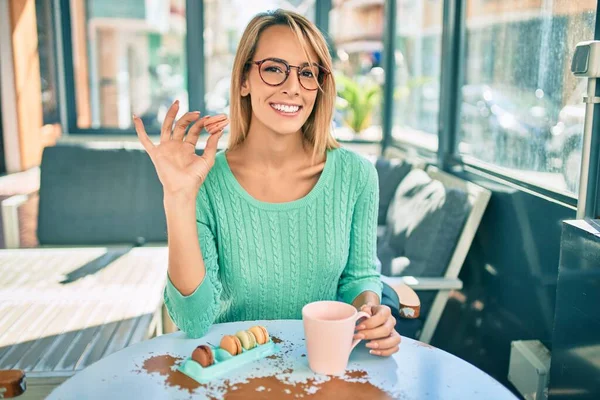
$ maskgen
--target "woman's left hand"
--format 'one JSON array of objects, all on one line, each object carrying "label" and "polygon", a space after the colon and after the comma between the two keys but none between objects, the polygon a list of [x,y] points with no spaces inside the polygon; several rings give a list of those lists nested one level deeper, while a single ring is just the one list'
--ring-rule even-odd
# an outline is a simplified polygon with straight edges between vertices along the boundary
[{"label": "woman's left hand", "polygon": [[378,305],[371,303],[366,303],[359,310],[369,313],[371,317],[363,320],[357,327],[354,339],[362,339],[370,341],[365,346],[371,349],[370,353],[379,356],[389,356],[398,351],[401,340],[401,336],[396,332],[395,327],[396,322],[395,318],[391,315],[391,311],[389,307],[384,305]]}]

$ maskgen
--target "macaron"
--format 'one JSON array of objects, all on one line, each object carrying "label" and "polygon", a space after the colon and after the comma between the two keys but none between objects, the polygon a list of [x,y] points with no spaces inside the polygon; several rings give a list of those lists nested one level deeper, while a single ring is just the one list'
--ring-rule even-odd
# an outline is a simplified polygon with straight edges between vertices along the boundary
[{"label": "macaron", "polygon": [[242,346],[240,340],[236,336],[230,335],[224,335],[220,343],[220,347],[228,352],[234,356],[242,353]]},{"label": "macaron", "polygon": [[248,331],[242,330],[238,332],[237,331],[236,336],[240,341],[244,349],[249,350],[257,346],[257,341],[253,333]]},{"label": "macaron", "polygon": [[209,366],[214,364],[214,355],[212,350],[209,346],[205,345],[200,345],[193,351],[192,355],[192,359],[197,362],[203,367],[205,368]]},{"label": "macaron", "polygon": [[266,328],[262,326],[254,326],[249,329],[249,330],[255,337],[258,344],[261,345],[266,343],[270,340],[268,332]]}]

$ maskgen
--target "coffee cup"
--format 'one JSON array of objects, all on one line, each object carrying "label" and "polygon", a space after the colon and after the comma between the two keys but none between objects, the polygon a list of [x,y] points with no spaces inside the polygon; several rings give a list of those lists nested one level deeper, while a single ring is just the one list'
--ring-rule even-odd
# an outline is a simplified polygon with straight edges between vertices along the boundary
[{"label": "coffee cup", "polygon": [[345,372],[351,352],[361,340],[353,340],[357,321],[362,318],[369,318],[370,314],[358,310],[350,304],[337,301],[316,301],[303,306],[302,313],[309,368],[316,373],[330,375],[340,375]]}]

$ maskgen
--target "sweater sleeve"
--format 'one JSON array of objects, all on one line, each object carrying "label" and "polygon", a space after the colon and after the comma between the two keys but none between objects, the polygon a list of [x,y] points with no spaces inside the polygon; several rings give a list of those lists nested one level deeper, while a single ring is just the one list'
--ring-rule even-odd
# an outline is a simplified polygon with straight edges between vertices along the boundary
[{"label": "sweater sleeve", "polygon": [[182,295],[168,277],[164,293],[164,303],[171,318],[178,328],[192,338],[198,338],[204,336],[217,317],[220,309],[220,297],[222,290],[222,286],[218,276],[219,266],[216,239],[212,229],[210,208],[204,184],[198,194],[196,209],[196,214],[199,242],[204,262],[206,273],[203,280],[193,293],[186,296]]},{"label": "sweater sleeve", "polygon": [[348,260],[338,285],[338,294],[344,302],[351,303],[360,294],[365,291],[375,292],[381,300],[382,285],[381,279],[376,267],[377,263],[376,247],[377,243],[377,220],[379,189],[376,168],[369,162],[365,160],[362,166],[366,169],[366,182],[357,199],[353,212],[350,235],[350,244]]}]

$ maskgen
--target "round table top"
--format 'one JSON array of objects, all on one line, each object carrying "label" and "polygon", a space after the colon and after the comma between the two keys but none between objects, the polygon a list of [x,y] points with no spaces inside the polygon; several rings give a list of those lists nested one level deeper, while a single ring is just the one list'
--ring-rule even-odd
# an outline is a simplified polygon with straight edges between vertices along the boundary
[{"label": "round table top", "polygon": [[[265,399],[306,398],[423,399],[517,399],[510,391],[478,368],[450,354],[426,344],[403,337],[399,352],[390,357],[372,356],[362,342],[351,353],[346,375],[335,377],[314,374],[308,367],[302,320],[279,320],[274,321],[248,321],[213,325],[202,339],[190,339],[181,332],[160,336],[123,349],[102,359],[70,378],[52,392],[47,399],[129,399],[133,398],[158,399],[222,398],[235,399],[260,398]],[[218,345],[222,336],[249,328],[254,325],[264,325],[280,348],[277,354],[231,371],[229,375],[202,385],[176,370],[177,366],[190,355],[195,347],[204,343]]]}]

